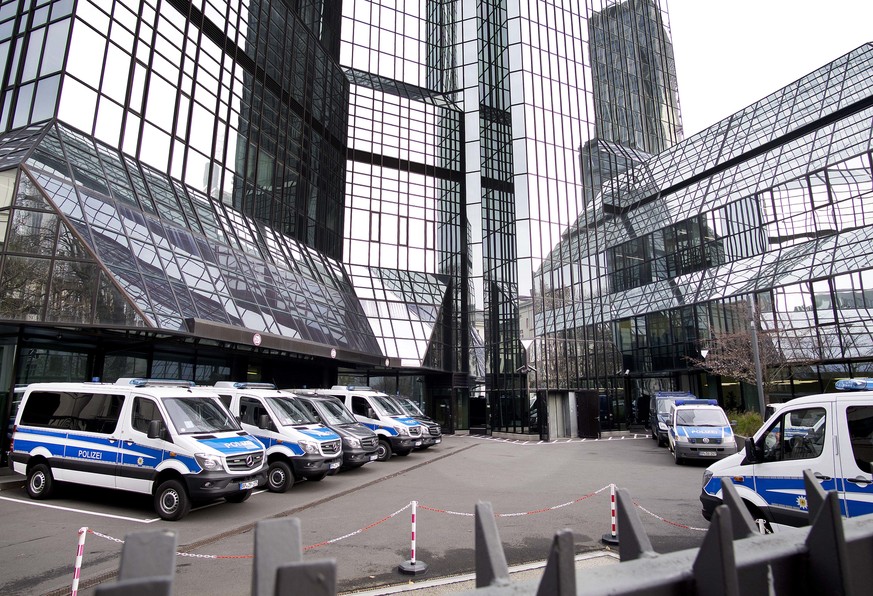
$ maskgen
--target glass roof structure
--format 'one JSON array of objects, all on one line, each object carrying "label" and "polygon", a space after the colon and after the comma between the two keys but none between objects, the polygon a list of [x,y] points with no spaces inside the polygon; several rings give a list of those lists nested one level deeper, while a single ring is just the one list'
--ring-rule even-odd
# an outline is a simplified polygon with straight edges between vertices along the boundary
[{"label": "glass roof structure", "polygon": [[[59,122],[21,128],[0,138],[0,168],[6,194],[0,206],[11,208],[0,221],[2,275],[0,282],[0,314],[4,319],[119,327],[138,327],[197,334],[223,327],[294,341],[290,349],[322,353],[325,347],[336,348],[347,361],[399,359],[407,366],[421,366],[447,285],[430,274],[409,274],[356,267],[350,277],[340,263],[263,224]],[[16,187],[16,171],[22,172]]]},{"label": "glass roof structure", "polygon": [[[649,283],[637,283],[635,288],[612,287],[598,297],[583,291],[589,301],[588,317],[604,312],[606,320],[661,310],[669,306],[746,293],[787,281],[813,266],[812,257],[832,263],[842,245],[857,244],[866,234],[850,212],[836,212],[837,219],[825,227],[811,221],[789,231],[775,232],[761,228],[761,217],[774,210],[774,204],[746,205],[758,192],[773,188],[784,195],[805,182],[796,178],[822,169],[870,149],[870,120],[873,115],[873,79],[868,75],[873,64],[873,45],[868,44],[821,68],[649,160],[604,183],[594,205],[575,224],[545,262],[539,274],[592,257],[592,249],[613,248],[707,212],[714,212],[711,231],[720,239],[723,265],[686,273],[668,268],[655,268]],[[547,313],[537,321],[538,333],[586,324],[585,310],[568,303],[565,308]],[[854,177],[869,178],[869,172],[838,166],[839,176],[852,186]],[[817,239],[814,245],[799,245],[796,238]],[[795,242],[779,241],[782,236],[795,237]],[[850,216],[851,221],[838,221],[842,215]],[[794,210],[807,211],[802,203]],[[591,242],[596,230],[598,244]],[[583,273],[574,279],[587,279]]]}]

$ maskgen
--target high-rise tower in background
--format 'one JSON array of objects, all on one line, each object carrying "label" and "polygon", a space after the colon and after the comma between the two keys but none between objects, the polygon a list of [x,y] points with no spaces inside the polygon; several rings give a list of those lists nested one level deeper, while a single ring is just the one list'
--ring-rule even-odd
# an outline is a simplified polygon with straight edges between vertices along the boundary
[{"label": "high-rise tower in background", "polygon": [[[574,346],[555,342],[554,327],[544,319],[559,310],[568,319],[584,318],[584,304],[570,289],[577,282],[572,254],[560,254],[563,239],[573,230],[601,179],[682,139],[675,74],[665,6],[656,0],[572,2],[463,0],[404,3],[345,0],[343,14],[341,63],[350,75],[351,92],[345,260],[351,263],[420,270],[449,276],[449,298],[444,304],[439,332],[442,341],[431,362],[455,374],[439,381],[468,416],[470,426],[527,433],[531,391],[578,387],[580,375],[576,358],[556,357]],[[521,310],[535,321],[535,341],[521,336]],[[545,359],[543,368],[529,365],[533,358]]]}]

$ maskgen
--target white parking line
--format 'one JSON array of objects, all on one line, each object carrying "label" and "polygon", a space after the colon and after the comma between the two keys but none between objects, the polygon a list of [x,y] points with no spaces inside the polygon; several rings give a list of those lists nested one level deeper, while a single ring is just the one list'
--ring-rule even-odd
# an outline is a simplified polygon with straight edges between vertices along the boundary
[{"label": "white parking line", "polygon": [[[0,499],[21,504],[47,508],[71,512],[91,515],[128,521],[145,524],[153,523],[157,521],[162,521],[160,517],[155,518],[141,519],[118,515],[97,512],[55,505],[29,500],[18,499],[0,496]],[[222,503],[222,501],[215,502],[207,504],[191,509],[195,511],[211,507]],[[252,493],[253,496],[267,491],[263,489]]]},{"label": "white parking line", "polygon": [[20,504],[54,509],[71,512],[129,521],[146,524],[152,523],[156,521],[160,521],[161,518],[141,519],[124,516],[97,512],[55,505],[27,500],[23,500],[0,496],[0,499],[7,501],[16,502]]}]

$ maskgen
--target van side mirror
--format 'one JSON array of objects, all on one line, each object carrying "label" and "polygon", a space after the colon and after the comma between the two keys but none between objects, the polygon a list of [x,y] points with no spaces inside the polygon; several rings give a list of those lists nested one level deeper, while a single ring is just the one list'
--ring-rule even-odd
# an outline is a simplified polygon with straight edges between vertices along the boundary
[{"label": "van side mirror", "polygon": [[367,409],[367,417],[371,419],[375,419],[377,418],[373,408],[369,407]]},{"label": "van side mirror", "polygon": [[745,453],[744,464],[753,464],[758,463],[762,460],[758,456],[758,450],[756,445],[752,437],[746,439],[744,447],[745,449]]},{"label": "van side mirror", "polygon": [[272,430],[272,424],[270,420],[269,415],[265,414],[261,414],[258,419],[258,428],[266,430]]},{"label": "van side mirror", "polygon": [[164,428],[161,420],[151,420],[148,425],[147,432],[147,437],[150,439],[158,439],[167,440],[165,428]]}]

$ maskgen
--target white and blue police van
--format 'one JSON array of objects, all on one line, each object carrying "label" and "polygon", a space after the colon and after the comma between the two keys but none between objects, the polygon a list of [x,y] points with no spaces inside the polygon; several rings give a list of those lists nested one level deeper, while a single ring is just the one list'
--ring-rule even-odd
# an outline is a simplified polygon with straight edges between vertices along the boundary
[{"label": "white and blue police van", "polygon": [[242,429],[236,419],[223,405],[215,392],[194,387],[187,381],[121,378],[115,383],[36,383],[27,386],[14,423],[9,465],[15,472],[26,475],[26,489],[32,499],[46,499],[52,494],[56,481],[89,485],[153,495],[154,508],[161,518],[172,521],[180,519],[188,513],[193,503],[209,501],[220,497],[235,503],[245,501],[256,487],[265,482],[263,444]]},{"label": "white and blue police van", "polygon": [[678,400],[697,399],[696,396],[686,391],[657,391],[650,397],[649,412],[649,421],[651,438],[656,441],[658,446],[661,447],[667,444],[671,410],[674,403]]},{"label": "white and blue police van", "polygon": [[405,414],[419,422],[423,426],[422,444],[418,449],[424,450],[429,448],[442,442],[442,434],[440,425],[434,420],[426,415],[412,399],[402,395],[394,395],[393,399],[396,404]]},{"label": "white and blue police van", "polygon": [[316,420],[293,393],[279,389],[272,383],[236,382],[217,382],[213,387],[230,411],[237,416],[243,428],[261,441],[266,447],[268,468],[267,477],[267,488],[273,492],[282,493],[293,487],[296,481],[304,479],[318,481],[338,471],[342,463],[342,445],[340,436]]},{"label": "white and blue police van", "polygon": [[342,441],[342,451],[343,463],[340,470],[348,470],[357,468],[377,459],[378,436],[371,430],[356,420],[354,416],[338,398],[326,395],[317,395],[313,390],[293,390],[300,402],[314,418],[339,435]]},{"label": "white and blue police van", "polygon": [[405,413],[387,394],[374,390],[368,386],[349,386],[335,385],[329,389],[318,389],[317,394],[329,395],[339,398],[354,415],[356,419],[377,434],[379,441],[377,449],[377,461],[387,461],[394,454],[404,457],[423,444],[424,428],[419,422]]},{"label": "white and blue police van", "polygon": [[810,470],[825,491],[838,491],[842,516],[855,517],[873,513],[873,388],[873,380],[849,379],[836,382],[837,392],[799,397],[781,405],[754,436],[747,440],[743,451],[709,466],[704,473],[701,500],[703,517],[710,519],[716,506],[722,503],[722,478],[729,478],[763,531],[772,531],[781,526],[802,526],[809,523],[808,504],[803,475],[804,470]]},{"label": "white and blue police van", "polygon": [[737,450],[736,438],[731,425],[725,413],[716,400],[710,399],[678,399],[671,405],[670,421],[668,425],[668,445],[676,464],[680,465],[687,460],[719,460],[735,454]]}]

